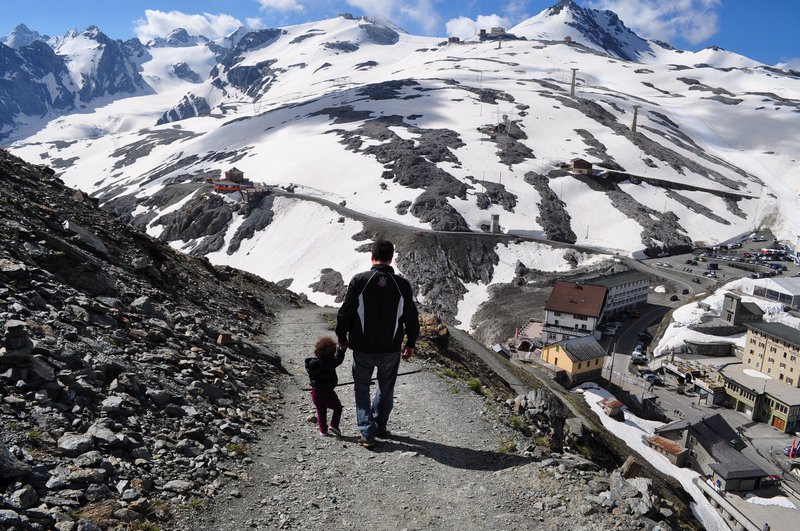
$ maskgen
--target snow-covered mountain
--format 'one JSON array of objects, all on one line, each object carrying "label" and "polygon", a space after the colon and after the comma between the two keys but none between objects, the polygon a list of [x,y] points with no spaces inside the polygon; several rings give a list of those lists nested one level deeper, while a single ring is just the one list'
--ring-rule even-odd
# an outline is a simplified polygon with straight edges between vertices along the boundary
[{"label": "snow-covered mountain", "polygon": [[[176,29],[166,36],[144,45],[136,38],[125,41],[111,39],[94,25],[83,31],[71,30],[61,36],[49,38],[20,24],[0,43],[0,58],[3,76],[0,80],[0,140],[9,136],[25,136],[45,123],[69,113],[87,113],[111,101],[165,91],[178,87],[182,93],[187,90],[187,83],[199,83],[208,76],[209,70],[227,53],[229,49],[202,36],[191,36],[183,29]],[[95,130],[95,136],[103,132]]]},{"label": "snow-covered mountain", "polygon": [[[388,233],[401,241],[400,269],[415,281],[421,300],[466,324],[479,306],[498,292],[488,287],[521,282],[525,271],[566,272],[613,255],[669,252],[729,240],[763,225],[787,240],[798,234],[800,83],[798,77],[715,47],[692,53],[638,38],[612,13],[580,8],[574,2],[564,1],[511,29],[503,39],[457,43],[410,35],[388,24],[347,16],[289,27],[237,33],[218,49],[173,34],[174,46],[148,45],[139,63],[142,79],[155,90],[108,102],[88,112],[39,122],[36,131],[13,130],[14,154],[54,166],[66,182],[90,192],[109,208],[179,248],[277,280],[321,303],[333,303],[352,272],[366,266],[362,240]],[[238,204],[238,194],[215,194],[205,180],[235,166],[255,181],[291,189],[294,194],[273,194],[254,204]],[[577,157],[593,163],[593,173],[573,172],[567,164]],[[484,235],[496,215],[502,231],[518,240]],[[204,81],[197,84],[174,68],[181,60]],[[477,235],[453,244],[448,233],[469,230]],[[579,244],[581,249],[567,251],[547,241]]]}]

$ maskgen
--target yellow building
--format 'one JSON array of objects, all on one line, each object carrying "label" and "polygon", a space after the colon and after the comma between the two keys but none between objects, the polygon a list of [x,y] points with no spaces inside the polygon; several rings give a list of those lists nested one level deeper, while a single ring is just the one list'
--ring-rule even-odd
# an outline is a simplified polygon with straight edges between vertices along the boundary
[{"label": "yellow building", "polygon": [[601,376],[606,354],[604,350],[593,336],[586,336],[577,338],[563,340],[546,346],[542,351],[542,361],[563,370],[571,383],[575,383],[598,378]]},{"label": "yellow building", "polygon": [[746,324],[747,328],[746,344],[743,353],[743,360],[745,364],[777,380],[793,387],[800,387],[800,332],[796,329],[780,323],[772,323],[756,322]]},{"label": "yellow building", "polygon": [[724,382],[726,392],[733,401],[735,409],[754,421],[765,422],[786,433],[794,433],[800,426],[800,331],[779,323],[745,323],[747,330],[742,364],[730,364],[721,369],[719,373]]}]

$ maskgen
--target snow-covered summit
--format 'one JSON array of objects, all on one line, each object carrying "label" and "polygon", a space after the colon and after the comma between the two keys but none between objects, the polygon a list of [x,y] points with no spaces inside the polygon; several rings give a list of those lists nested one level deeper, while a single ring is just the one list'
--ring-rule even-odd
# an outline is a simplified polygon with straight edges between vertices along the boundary
[{"label": "snow-covered summit", "polygon": [[199,44],[206,44],[211,41],[207,37],[200,35],[190,35],[186,29],[182,28],[176,28],[169,32],[166,36],[153,39],[148,45],[150,47],[187,47],[196,46]]},{"label": "snow-covered summit", "polygon": [[35,41],[46,41],[50,39],[49,37],[29,28],[24,24],[18,24],[7,36],[0,38],[0,43],[4,44],[10,48],[17,49],[30,44]]},{"label": "snow-covered summit", "polygon": [[572,0],[563,0],[510,29],[512,34],[530,39],[554,41],[568,39],[604,53],[608,53],[622,59],[636,61],[652,53],[652,46],[648,41],[638,36],[625,25],[614,12],[581,7]]}]

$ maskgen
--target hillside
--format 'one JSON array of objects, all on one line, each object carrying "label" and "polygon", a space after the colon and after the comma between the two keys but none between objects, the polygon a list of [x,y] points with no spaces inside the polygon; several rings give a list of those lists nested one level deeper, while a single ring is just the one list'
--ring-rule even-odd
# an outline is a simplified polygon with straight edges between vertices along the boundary
[{"label": "hillside", "polygon": [[[488,313],[504,304],[492,296],[514,280],[517,266],[548,275],[602,262],[597,253],[639,256],[682,251],[694,245],[722,242],[765,226],[787,241],[800,232],[797,204],[800,176],[796,130],[800,108],[800,78],[715,47],[691,53],[637,37],[612,13],[585,9],[565,0],[496,38],[455,43],[411,35],[379,22],[347,16],[289,27],[258,30],[217,43],[184,35],[149,46],[137,60],[149,87],[124,98],[120,93],[89,104],[84,111],[39,119],[27,115],[9,134],[13,152],[31,161],[50,163],[64,181],[99,199],[102,205],[176,248],[258,274],[322,304],[335,304],[336,293],[316,288],[349,275],[363,258],[361,244],[372,222],[390,222],[432,237],[455,232],[485,232],[496,214],[502,233],[519,237],[465,250],[481,267],[467,267],[464,261],[437,260],[429,273],[418,270],[429,254],[397,264],[416,285],[420,301],[468,330],[481,304]],[[235,166],[255,181],[290,190],[244,207],[236,194],[215,194],[205,181]],[[570,171],[567,164],[576,157],[592,162],[594,171],[586,176]],[[579,245],[578,254],[565,255],[553,242]],[[189,76],[178,64],[180,57],[196,57]]]},{"label": "hillside", "polygon": [[255,276],[178,253],[99,209],[96,200],[61,183],[48,168],[31,166],[0,149],[0,295],[0,322],[3,326],[0,362],[0,491],[3,495],[0,525],[4,530],[21,521],[24,529],[52,529],[57,520],[98,516],[85,506],[102,505],[105,517],[125,522],[158,513],[160,506],[187,491],[212,493],[214,482],[240,459],[239,450],[278,413],[278,375],[284,371],[280,359],[261,337],[278,313],[299,303],[299,297]]}]

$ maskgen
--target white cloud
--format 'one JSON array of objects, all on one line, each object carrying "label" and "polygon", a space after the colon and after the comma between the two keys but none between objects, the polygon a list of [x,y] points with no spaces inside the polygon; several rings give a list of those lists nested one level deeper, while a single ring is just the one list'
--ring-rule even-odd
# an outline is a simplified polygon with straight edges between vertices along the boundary
[{"label": "white cloud", "polygon": [[410,22],[419,25],[425,32],[430,33],[434,32],[441,20],[439,15],[434,6],[439,0],[346,0],[348,5],[360,9],[366,15],[371,17],[378,16],[383,17],[402,26],[404,22]]},{"label": "white cloud", "polygon": [[527,12],[529,0],[508,0],[504,7],[503,11],[505,15],[511,22],[511,24],[516,24],[532,16]]},{"label": "white cloud", "polygon": [[440,18],[433,5],[432,0],[417,0],[416,2],[410,3],[403,3],[400,9],[400,13],[409,19],[418,24],[428,33],[432,33],[438,26],[440,22]]},{"label": "white cloud", "polygon": [[192,35],[202,35],[212,39],[225,36],[243,25],[241,21],[231,15],[223,14],[214,15],[209,13],[197,14],[189,14],[178,11],[167,12],[156,10],[145,10],[145,18],[135,20],[134,25],[134,31],[141,41],[146,42],[157,37],[163,37],[175,28],[182,28]]},{"label": "white cloud", "polygon": [[305,6],[299,3],[295,0],[258,0],[259,3],[262,9],[267,10],[286,12],[298,12],[300,13],[305,11]]},{"label": "white cloud", "polygon": [[490,29],[498,26],[507,28],[511,25],[509,19],[500,16],[496,14],[490,15],[480,15],[474,20],[467,17],[460,17],[448,20],[445,25],[448,36],[454,36],[462,39],[466,39],[477,35],[480,29]]},{"label": "white cloud", "polygon": [[719,18],[718,11],[722,0],[674,0],[667,2],[660,0],[592,0],[585,3],[586,7],[611,10],[617,14],[625,24],[642,37],[667,41],[673,41],[677,38],[683,39],[692,44],[696,44],[706,40],[716,34],[719,28]]},{"label": "white cloud", "polygon": [[249,17],[245,19],[246,25],[249,28],[263,28],[264,24],[261,18],[251,17],[253,18]]}]

